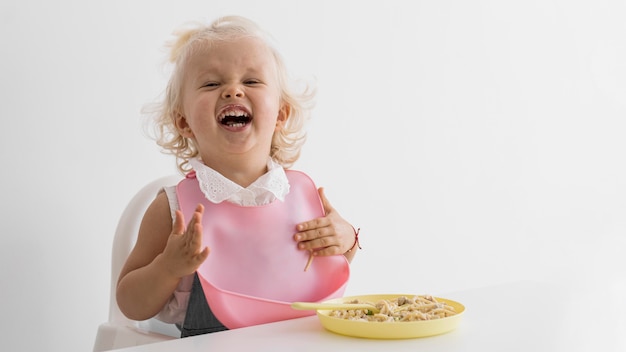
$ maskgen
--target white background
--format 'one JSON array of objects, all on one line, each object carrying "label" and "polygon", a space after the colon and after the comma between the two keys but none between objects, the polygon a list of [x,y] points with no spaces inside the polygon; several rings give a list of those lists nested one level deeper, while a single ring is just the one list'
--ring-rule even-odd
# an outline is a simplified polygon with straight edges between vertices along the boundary
[{"label": "white background", "polygon": [[[0,260],[2,345],[12,351],[90,351],[98,324],[107,320],[112,236],[121,212],[135,191],[153,179],[175,172],[174,161],[144,135],[141,108],[161,94],[167,80],[163,43],[174,29],[189,20],[212,20],[221,15],[238,14],[250,17],[273,34],[294,75],[314,82],[319,92],[314,117],[309,126],[309,139],[295,168],[307,171],[326,192],[332,203],[361,230],[363,250],[354,261],[348,294],[391,292],[442,293],[521,279],[565,280],[596,288],[603,306],[625,313],[626,152],[626,2],[599,0],[476,1],[142,1],[23,1],[0,3],[0,154],[2,163]],[[626,329],[623,313],[615,322],[615,334]]]}]

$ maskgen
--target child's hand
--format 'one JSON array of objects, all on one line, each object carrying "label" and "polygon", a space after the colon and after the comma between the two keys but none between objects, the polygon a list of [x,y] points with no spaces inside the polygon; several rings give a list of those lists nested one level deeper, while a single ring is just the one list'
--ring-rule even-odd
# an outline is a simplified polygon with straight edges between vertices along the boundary
[{"label": "child's hand", "polygon": [[343,254],[352,248],[355,242],[355,235],[354,228],[345,220],[340,215],[331,205],[325,196],[323,188],[319,188],[319,192],[326,216],[322,217],[298,224],[296,228],[298,232],[294,235],[294,239],[298,242],[298,248],[302,250],[313,250],[313,254],[317,256],[326,256],[330,255]]},{"label": "child's hand", "polygon": [[168,239],[166,246],[163,252],[163,260],[167,269],[176,277],[182,277],[194,273],[197,269],[207,257],[209,253],[209,247],[202,247],[202,215],[205,208],[199,203],[186,229],[184,226],[184,217],[181,211],[177,210],[171,234]]}]

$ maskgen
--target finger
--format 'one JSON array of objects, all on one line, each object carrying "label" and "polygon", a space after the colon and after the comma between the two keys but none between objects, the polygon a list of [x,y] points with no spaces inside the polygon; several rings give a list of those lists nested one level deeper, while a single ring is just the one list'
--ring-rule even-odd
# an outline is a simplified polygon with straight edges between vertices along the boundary
[{"label": "finger", "polygon": [[203,208],[200,204],[196,209],[196,211],[188,228],[187,239],[187,243],[193,248],[194,253],[199,252],[202,244],[203,230],[202,222]]},{"label": "finger", "polygon": [[195,258],[201,262],[208,256],[209,250],[208,246],[202,246],[202,242],[203,236],[201,231],[197,231],[198,227],[196,227],[196,231],[194,231],[193,237],[190,243],[190,249],[191,253],[195,256]]},{"label": "finger", "polygon": [[198,204],[188,225],[188,228],[193,228],[193,227],[196,223],[201,222],[202,216],[204,209],[205,208],[201,205],[203,204]]},{"label": "finger", "polygon": [[184,233],[185,232],[184,221],[184,216],[182,212],[180,210],[176,210],[175,213],[175,217],[174,222],[172,228],[172,234],[176,234],[179,235]]},{"label": "finger", "polygon": [[209,247],[204,247],[204,248],[199,254],[197,257],[197,259],[200,263],[204,262],[204,261],[208,256],[210,252]]},{"label": "finger", "polygon": [[307,221],[301,223],[296,226],[296,230],[304,232],[305,231],[311,230],[322,227],[325,227],[331,224],[326,215],[323,215],[323,216]]},{"label": "finger", "polygon": [[[298,246],[299,249],[312,250],[316,250],[322,248],[328,247],[333,245],[337,245],[336,241],[334,240],[335,236],[332,236],[332,234],[328,228],[321,228],[313,231],[309,231],[303,235],[311,237],[309,240],[303,240],[299,241]],[[301,238],[305,236],[299,237]]]},{"label": "finger", "polygon": [[200,204],[199,203],[195,210],[192,217],[187,226],[187,229],[191,231],[191,230],[195,230],[195,226],[200,223],[201,225],[202,220],[202,216],[204,209],[202,205]]},{"label": "finger", "polygon": [[320,187],[318,190],[319,195],[322,202],[323,207],[326,215],[327,215],[335,210],[334,209],[331,204],[330,202],[325,195],[325,191],[323,187]]},{"label": "finger", "polygon": [[322,218],[318,218],[302,223],[298,224],[296,228],[298,232],[294,237],[296,241],[304,241],[314,239],[323,235],[322,231],[330,225],[330,222],[327,218],[323,217]]},{"label": "finger", "polygon": [[327,256],[341,254],[341,250],[340,247],[335,245],[336,246],[331,246],[316,250],[312,252],[314,257],[315,256]]},{"label": "finger", "polygon": [[322,206],[324,209],[324,216],[322,217],[301,223],[296,226],[296,230],[302,232],[314,229],[321,227],[327,227],[330,223],[326,217],[327,215],[335,210],[330,203],[324,192],[324,187],[317,188],[320,198],[322,202]]}]

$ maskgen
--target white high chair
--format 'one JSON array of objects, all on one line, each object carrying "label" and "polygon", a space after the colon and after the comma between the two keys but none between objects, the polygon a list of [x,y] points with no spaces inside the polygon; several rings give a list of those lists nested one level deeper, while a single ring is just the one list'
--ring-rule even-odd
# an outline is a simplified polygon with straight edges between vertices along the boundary
[{"label": "white high chair", "polygon": [[147,208],[155,197],[159,189],[165,186],[176,185],[183,177],[179,175],[170,175],[155,180],[143,187],[130,201],[122,214],[117,226],[113,243],[110,294],[109,317],[108,321],[101,324],[98,328],[93,350],[97,352],[169,340],[180,337],[180,331],[172,324],[166,324],[155,319],[151,319],[144,321],[136,321],[126,318],[120,310],[116,301],[116,287],[120,271],[127,257],[135,244],[141,220]]}]

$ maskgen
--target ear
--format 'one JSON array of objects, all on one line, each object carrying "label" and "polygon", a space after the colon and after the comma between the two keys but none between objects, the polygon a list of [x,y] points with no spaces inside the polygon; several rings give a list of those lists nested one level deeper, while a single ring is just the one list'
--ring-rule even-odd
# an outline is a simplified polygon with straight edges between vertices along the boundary
[{"label": "ear", "polygon": [[291,114],[291,106],[287,104],[283,104],[281,108],[278,113],[276,125],[276,131],[277,131],[283,128],[286,122]]},{"label": "ear", "polygon": [[180,113],[176,113],[175,120],[174,122],[177,129],[180,134],[184,137],[188,138],[192,138],[193,137],[193,133],[185,117]]}]

